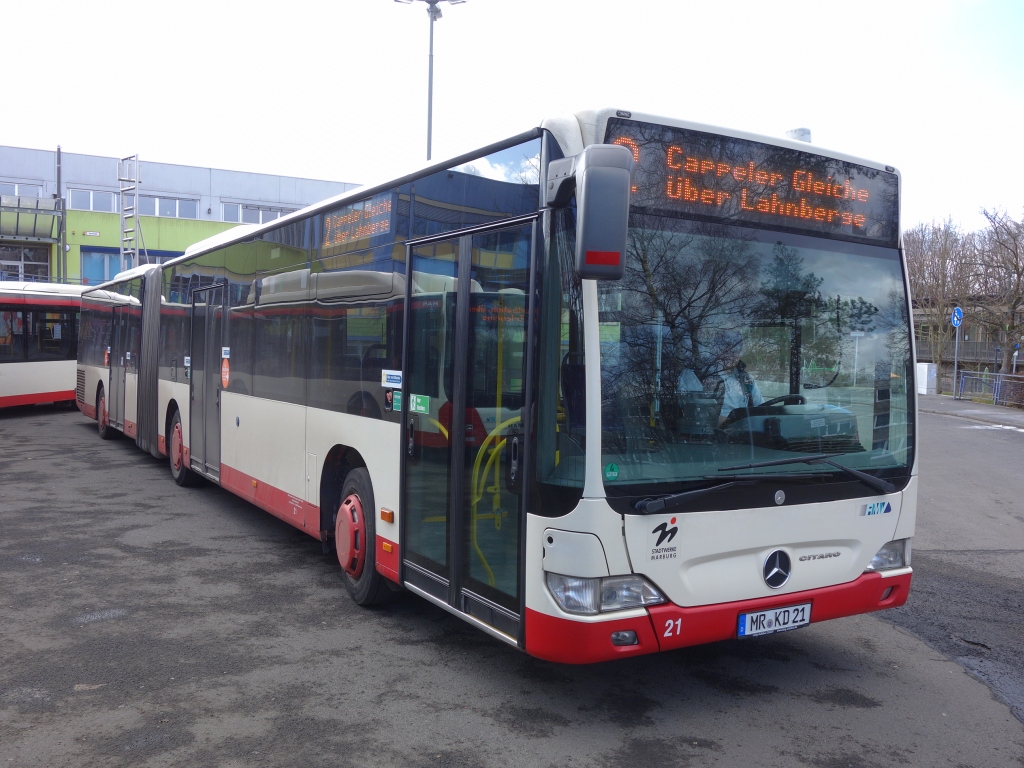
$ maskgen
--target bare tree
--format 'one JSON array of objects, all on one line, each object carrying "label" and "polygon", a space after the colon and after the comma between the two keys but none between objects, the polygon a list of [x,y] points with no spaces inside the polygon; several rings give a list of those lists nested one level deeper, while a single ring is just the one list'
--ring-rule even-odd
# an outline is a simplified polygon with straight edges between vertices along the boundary
[{"label": "bare tree", "polygon": [[[941,369],[944,362],[945,352],[952,338],[953,329],[949,320],[953,309],[958,305],[967,301],[974,291],[977,270],[973,236],[962,232],[948,219],[940,224],[920,224],[904,233],[904,244],[915,311],[919,318],[922,329],[922,343],[929,347],[932,361]],[[941,375],[938,383],[941,391]]]},{"label": "bare tree", "polygon": [[983,297],[980,318],[983,324],[994,331],[997,339],[1005,332],[1005,342],[1002,346],[1002,372],[1008,371],[1015,344],[1020,343],[1024,330],[1022,324],[1021,313],[1024,308],[1024,220],[1017,222],[1004,212],[982,210],[990,225],[978,235],[978,248],[979,271],[977,282],[978,293]]}]

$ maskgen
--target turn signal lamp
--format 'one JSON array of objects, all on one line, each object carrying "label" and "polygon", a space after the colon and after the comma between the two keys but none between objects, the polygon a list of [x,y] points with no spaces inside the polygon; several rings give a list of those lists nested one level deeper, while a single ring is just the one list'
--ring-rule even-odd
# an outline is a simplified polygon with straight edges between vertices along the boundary
[{"label": "turn signal lamp", "polygon": [[900,568],[910,565],[911,547],[911,539],[904,539],[891,541],[884,545],[872,559],[864,571],[880,571]]},{"label": "turn signal lamp", "polygon": [[559,607],[566,612],[583,615],[595,615],[599,613],[635,608],[666,602],[665,597],[643,577],[636,575],[590,578],[566,576],[548,572],[546,576],[547,586]]}]

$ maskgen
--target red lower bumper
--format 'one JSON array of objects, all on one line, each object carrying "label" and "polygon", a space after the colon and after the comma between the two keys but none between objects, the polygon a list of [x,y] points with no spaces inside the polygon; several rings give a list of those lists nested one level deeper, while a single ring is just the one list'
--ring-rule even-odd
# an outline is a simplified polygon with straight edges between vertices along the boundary
[{"label": "red lower bumper", "polygon": [[[644,617],[587,623],[551,616],[526,609],[526,652],[536,657],[562,663],[589,663],[736,638],[739,614],[800,603],[811,602],[811,623],[901,606],[907,601],[912,574],[884,578],[878,573],[868,573],[849,583],[800,592],[742,601],[689,608],[671,604],[652,606]],[[614,646],[611,642],[611,632],[631,629],[637,633],[638,644],[630,646]]]},{"label": "red lower bumper", "polygon": [[75,399],[75,390],[62,391],[16,395],[0,397],[0,408],[5,407],[10,407],[44,403],[69,401]]}]

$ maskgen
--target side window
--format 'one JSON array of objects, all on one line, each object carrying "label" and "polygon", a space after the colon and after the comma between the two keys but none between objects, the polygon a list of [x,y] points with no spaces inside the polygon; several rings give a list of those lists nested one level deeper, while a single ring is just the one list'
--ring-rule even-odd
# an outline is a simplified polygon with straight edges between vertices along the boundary
[{"label": "side window", "polygon": [[311,280],[309,266],[308,221],[300,221],[264,234],[256,243],[256,272],[251,289],[254,295],[253,325],[254,329],[253,393],[258,397],[300,404],[306,404],[306,344]]},{"label": "side window", "polygon": [[0,363],[7,362],[18,362],[25,359],[24,332],[24,313],[18,310],[2,309],[0,313]]},{"label": "side window", "polygon": [[76,345],[75,313],[56,310],[35,310],[30,313],[28,359],[33,360],[62,360],[75,359]]},{"label": "side window", "polygon": [[471,161],[416,181],[410,203],[413,237],[423,237],[534,212],[539,209],[539,173],[540,139],[534,139]]}]

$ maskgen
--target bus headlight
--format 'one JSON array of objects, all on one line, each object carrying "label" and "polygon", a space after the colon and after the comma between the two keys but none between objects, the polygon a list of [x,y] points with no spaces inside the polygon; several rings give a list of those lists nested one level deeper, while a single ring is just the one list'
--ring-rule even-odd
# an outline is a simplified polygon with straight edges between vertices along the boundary
[{"label": "bus headlight", "polygon": [[867,571],[879,571],[900,568],[910,565],[911,545],[911,539],[902,539],[888,542],[877,553],[865,569]]},{"label": "bus headlight", "polygon": [[587,578],[566,576],[548,572],[546,578],[548,588],[560,608],[569,613],[588,615],[639,607],[666,602],[664,596],[652,585],[642,577],[637,575],[617,576],[601,578]]}]

